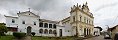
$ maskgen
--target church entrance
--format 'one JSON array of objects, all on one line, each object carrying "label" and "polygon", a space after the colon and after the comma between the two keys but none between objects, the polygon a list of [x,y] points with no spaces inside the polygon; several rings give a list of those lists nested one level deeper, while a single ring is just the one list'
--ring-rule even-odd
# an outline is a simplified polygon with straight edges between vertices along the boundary
[{"label": "church entrance", "polygon": [[60,38],[62,35],[62,29],[60,29],[59,33],[60,31]]},{"label": "church entrance", "polygon": [[31,33],[31,27],[29,25],[27,28],[27,35],[29,35],[30,37]]}]

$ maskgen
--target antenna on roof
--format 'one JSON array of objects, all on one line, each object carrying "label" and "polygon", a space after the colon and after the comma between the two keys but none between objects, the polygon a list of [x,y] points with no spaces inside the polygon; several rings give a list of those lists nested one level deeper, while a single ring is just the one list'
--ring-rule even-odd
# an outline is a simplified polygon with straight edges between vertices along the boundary
[{"label": "antenna on roof", "polygon": [[30,13],[30,8],[28,8],[29,10]]}]

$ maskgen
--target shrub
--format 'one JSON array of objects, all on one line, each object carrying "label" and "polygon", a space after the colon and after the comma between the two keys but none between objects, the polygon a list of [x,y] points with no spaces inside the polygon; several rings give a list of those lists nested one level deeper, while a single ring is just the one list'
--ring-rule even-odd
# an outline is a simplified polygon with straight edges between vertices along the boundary
[{"label": "shrub", "polygon": [[1,36],[7,36],[3,33],[0,33]]},{"label": "shrub", "polygon": [[20,32],[14,32],[13,35],[14,37],[21,38],[26,36],[26,33]]},{"label": "shrub", "polygon": [[30,33],[34,36],[36,33],[34,32]]}]

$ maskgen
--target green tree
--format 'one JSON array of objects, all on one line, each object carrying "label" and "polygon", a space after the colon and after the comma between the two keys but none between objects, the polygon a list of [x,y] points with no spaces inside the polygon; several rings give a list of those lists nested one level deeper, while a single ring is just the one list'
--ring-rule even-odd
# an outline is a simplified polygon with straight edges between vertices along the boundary
[{"label": "green tree", "polygon": [[3,23],[0,23],[0,34],[1,36],[5,34],[4,33],[8,31],[7,27],[5,25],[7,24]]}]

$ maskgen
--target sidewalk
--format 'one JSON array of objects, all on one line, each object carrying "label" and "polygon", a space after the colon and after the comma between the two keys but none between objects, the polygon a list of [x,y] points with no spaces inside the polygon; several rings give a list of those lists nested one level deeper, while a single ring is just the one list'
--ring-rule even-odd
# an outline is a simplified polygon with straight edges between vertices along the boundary
[{"label": "sidewalk", "polygon": [[98,36],[90,38],[84,39],[85,40],[112,40],[110,39],[104,39],[104,36],[100,35],[101,36]]}]

